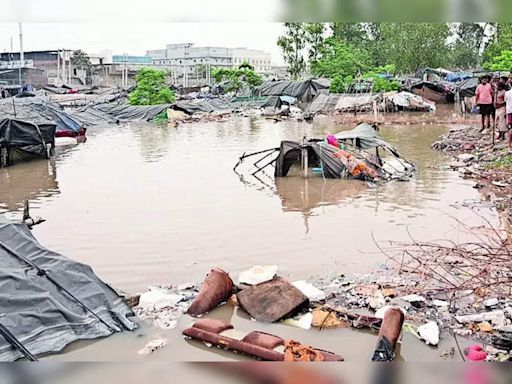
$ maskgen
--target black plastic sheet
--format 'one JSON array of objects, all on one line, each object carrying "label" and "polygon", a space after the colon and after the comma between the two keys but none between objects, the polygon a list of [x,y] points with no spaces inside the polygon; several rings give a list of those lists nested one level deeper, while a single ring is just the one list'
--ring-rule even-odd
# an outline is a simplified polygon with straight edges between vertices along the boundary
[{"label": "black plastic sheet", "polygon": [[[129,317],[133,313],[115,291],[99,279],[89,266],[76,262],[43,247],[32,235],[24,224],[14,224],[0,215],[0,323],[34,356],[60,351],[69,344],[77,340],[93,339],[108,336],[115,332],[136,329],[136,324]],[[23,357],[22,353],[14,348],[4,337],[0,336],[0,361],[14,361]],[[42,273],[37,269],[43,270],[46,274]]]}]

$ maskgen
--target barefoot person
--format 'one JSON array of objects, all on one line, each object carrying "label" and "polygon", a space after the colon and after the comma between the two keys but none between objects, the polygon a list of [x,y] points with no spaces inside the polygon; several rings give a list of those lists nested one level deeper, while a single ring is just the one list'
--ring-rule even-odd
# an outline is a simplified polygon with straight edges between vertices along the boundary
[{"label": "barefoot person", "polygon": [[491,117],[494,112],[493,97],[493,92],[491,84],[489,82],[489,76],[485,76],[481,78],[481,82],[476,89],[476,103],[480,109],[480,113],[482,117],[482,124],[480,132],[486,128],[490,128],[491,122]]},{"label": "barefoot person", "polygon": [[505,140],[508,129],[508,122],[506,110],[506,104],[505,99],[506,91],[507,87],[505,82],[500,82],[497,87],[497,91],[495,96],[496,126],[498,134],[497,140]]},{"label": "barefoot person", "polygon": [[512,86],[505,94],[506,109],[508,125],[508,137],[509,153],[512,153]]}]

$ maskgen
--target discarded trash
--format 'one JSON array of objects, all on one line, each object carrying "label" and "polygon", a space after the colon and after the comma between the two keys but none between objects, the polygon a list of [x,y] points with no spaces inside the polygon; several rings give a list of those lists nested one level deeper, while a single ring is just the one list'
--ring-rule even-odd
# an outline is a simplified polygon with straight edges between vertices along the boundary
[{"label": "discarded trash", "polygon": [[295,287],[299,289],[311,302],[315,302],[325,300],[326,296],[326,294],[322,291],[314,286],[315,285],[310,284],[303,280],[299,281],[296,281],[292,283]]},{"label": "discarded trash", "polygon": [[358,314],[350,311],[345,308],[339,307],[333,307],[329,305],[325,305],[322,309],[335,312],[339,318],[344,319],[350,322],[351,326],[355,328],[373,328],[371,329],[379,328],[382,322],[382,319],[370,316]]},{"label": "discarded trash", "polygon": [[436,300],[438,299],[434,300],[433,300],[432,304],[437,307],[447,307],[449,306],[449,302],[441,300]]},{"label": "discarded trash", "polygon": [[241,308],[245,310],[250,316],[259,321],[271,323],[293,315],[309,304],[309,299],[298,289],[283,278],[278,277],[273,280],[249,287],[237,293],[237,299]]},{"label": "discarded trash", "polygon": [[346,328],[351,326],[348,321],[339,319],[336,312],[332,311],[324,310],[320,308],[315,308],[312,313],[313,316],[312,321],[312,326],[316,328],[322,329],[337,328]]},{"label": "discarded trash", "polygon": [[376,318],[383,319],[385,314],[386,313],[388,309],[394,308],[398,308],[404,315],[404,316],[407,314],[405,310],[403,308],[399,308],[395,306],[387,305],[380,308],[376,311],[375,316]]},{"label": "discarded trash", "polygon": [[401,299],[411,303],[418,302],[424,302],[426,301],[425,297],[416,294],[413,294],[409,295],[401,297]]},{"label": "discarded trash", "polygon": [[479,322],[490,321],[494,325],[501,326],[505,325],[506,321],[505,315],[502,310],[497,310],[478,314],[465,315],[455,316],[456,320],[461,324],[465,324],[473,322],[477,323]]},{"label": "discarded trash", "polygon": [[467,348],[464,350],[466,356],[469,361],[483,361],[487,358],[487,353],[483,350],[481,346],[477,345],[472,345]]},{"label": "discarded trash", "polygon": [[285,341],[284,346],[285,346],[284,359],[285,362],[303,362],[320,361],[324,361],[324,358],[321,352],[312,348],[312,347],[302,345],[298,342],[289,340],[291,341]]},{"label": "discarded trash", "polygon": [[479,331],[483,332],[487,332],[488,333],[493,331],[493,329],[492,325],[488,322],[487,321],[485,322],[478,323],[478,327]]},{"label": "discarded trash", "polygon": [[165,339],[156,339],[147,343],[145,347],[138,351],[138,354],[145,355],[151,354],[157,350],[162,348],[167,344],[167,340]]},{"label": "discarded trash", "polygon": [[497,298],[492,298],[484,301],[484,303],[485,307],[490,308],[497,306],[499,302]]},{"label": "discarded trash", "polygon": [[438,326],[436,322],[432,321],[418,327],[417,331],[420,337],[425,341],[427,345],[432,345],[436,346],[439,342],[439,335],[440,331]]},{"label": "discarded trash", "polygon": [[509,351],[512,351],[512,336],[500,334],[493,338],[492,344],[497,348]]},{"label": "discarded trash", "polygon": [[[198,321],[191,327],[184,330],[182,335],[204,342],[233,351],[240,352],[263,360],[272,361],[285,361],[285,354],[276,350],[279,347],[285,347],[285,342],[289,346],[301,345],[295,342],[287,342],[283,339],[274,335],[257,331],[252,331],[240,340],[222,335],[223,332],[233,329],[233,326],[216,319],[203,319]],[[343,361],[342,357],[334,353],[309,347],[316,354],[320,354],[323,361]]]},{"label": "discarded trash", "polygon": [[174,307],[178,303],[183,300],[183,296],[175,294],[170,294],[167,290],[157,287],[149,287],[149,291],[142,294],[139,299],[138,307],[145,309],[150,309],[159,310],[168,307]]},{"label": "discarded trash", "polygon": [[374,296],[369,298],[368,303],[370,308],[374,310],[380,308],[386,304],[386,300],[381,291],[377,291],[374,295]]},{"label": "discarded trash", "polygon": [[263,266],[259,265],[251,268],[239,274],[238,282],[242,284],[254,285],[262,283],[271,280],[276,276],[278,269],[277,265],[271,265]]},{"label": "discarded trash", "polygon": [[389,297],[393,297],[397,296],[397,290],[394,288],[383,288],[381,291],[383,296],[386,298]]},{"label": "discarded trash", "polygon": [[475,156],[471,154],[460,154],[459,156],[458,154],[458,159],[460,162],[467,163],[473,160],[474,160]]},{"label": "discarded trash", "polygon": [[445,350],[441,353],[440,358],[444,360],[448,360],[453,358],[455,354],[455,349],[456,348],[452,347],[448,350]]},{"label": "discarded trash", "polygon": [[195,299],[192,303],[187,311],[187,313],[193,316],[199,316],[213,309],[223,302],[228,300],[232,294],[233,290],[233,283],[227,272],[220,269],[212,269],[205,279],[200,291]]},{"label": "discarded trash", "polygon": [[284,324],[291,326],[308,330],[311,328],[313,319],[313,315],[311,312],[307,312],[309,313],[284,320],[283,323]]}]

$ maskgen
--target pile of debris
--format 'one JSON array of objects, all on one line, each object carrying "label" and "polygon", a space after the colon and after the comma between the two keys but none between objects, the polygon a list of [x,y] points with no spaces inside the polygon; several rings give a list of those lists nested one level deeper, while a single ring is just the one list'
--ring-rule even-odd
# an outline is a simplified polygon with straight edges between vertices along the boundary
[{"label": "pile of debris", "polygon": [[500,210],[506,212],[506,224],[509,229],[512,222],[512,173],[510,169],[512,165],[512,157],[505,141],[492,140],[493,133],[486,131],[481,132],[475,125],[468,127],[455,127],[446,134],[438,141],[432,144],[432,148],[453,154],[456,158],[450,165],[453,169],[457,169],[463,177],[478,180],[474,187],[480,189],[484,194],[486,200],[494,202]]},{"label": "pile of debris", "polygon": [[[286,325],[307,329],[364,328],[379,334],[374,360],[393,360],[395,345],[402,331],[410,332],[428,345],[437,346],[443,333],[472,338],[484,343],[487,347],[473,346],[466,351],[466,360],[508,361],[511,357],[512,343],[512,304],[509,280],[491,277],[486,285],[471,276],[460,282],[456,290],[447,288],[430,270],[433,264],[439,263],[439,268],[465,268],[446,256],[443,265],[439,257],[432,260],[420,260],[420,265],[413,265],[419,252],[414,253],[402,244],[386,250],[391,261],[397,262],[396,253],[399,248],[409,250],[400,265],[373,274],[348,278],[338,275],[328,279],[318,279],[312,284],[305,281],[290,282],[277,275],[277,266],[256,266],[240,274],[236,285],[224,270],[212,269],[199,290],[197,285],[190,284],[165,290],[153,288],[143,295],[135,311],[142,319],[150,319],[163,328],[175,327],[178,317],[186,313],[199,318],[223,303],[239,306],[255,321],[267,323],[281,322]],[[204,318],[182,332],[187,337],[266,360],[302,360],[295,352],[307,353],[307,360],[341,360],[340,356],[272,335],[255,331],[240,339],[233,338],[228,331],[232,326],[217,320]],[[446,358],[444,351],[440,357]]]}]

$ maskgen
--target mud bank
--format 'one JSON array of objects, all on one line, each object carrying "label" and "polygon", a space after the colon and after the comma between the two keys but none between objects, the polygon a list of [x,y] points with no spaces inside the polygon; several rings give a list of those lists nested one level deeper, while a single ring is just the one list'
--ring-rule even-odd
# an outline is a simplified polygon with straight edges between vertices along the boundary
[{"label": "mud bank", "polygon": [[463,178],[475,180],[474,188],[481,190],[485,201],[492,203],[502,214],[503,225],[509,234],[511,230],[512,216],[512,156],[509,151],[506,140],[492,140],[492,133],[488,130],[481,132],[476,125],[453,128],[438,141],[432,144],[432,148],[449,153],[454,157],[449,167],[458,171]]}]

